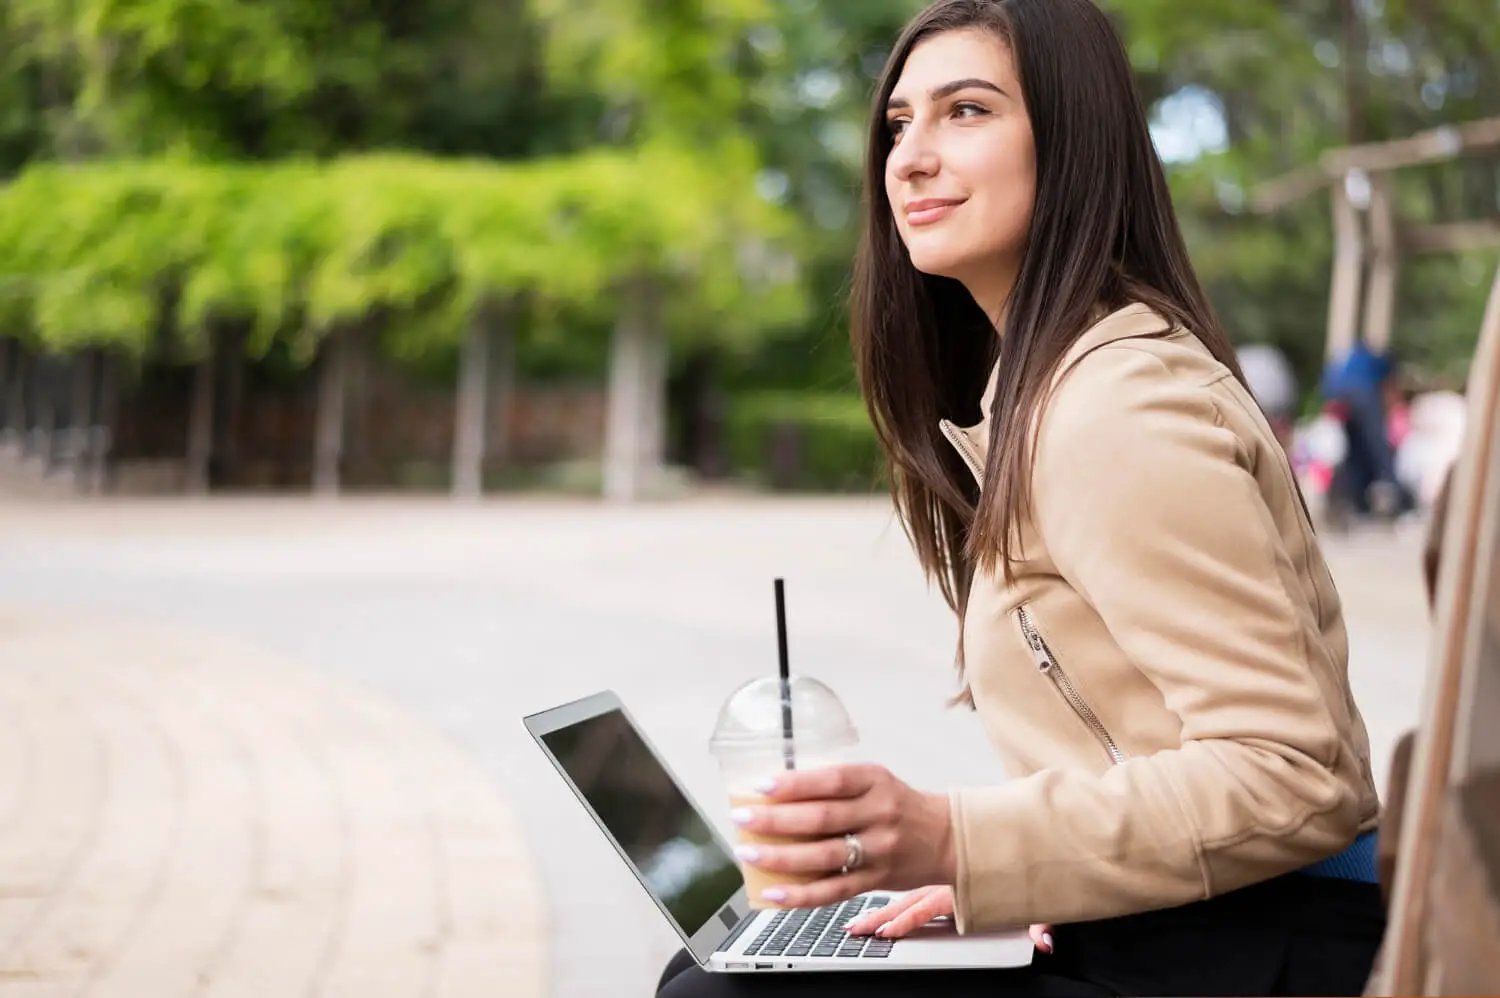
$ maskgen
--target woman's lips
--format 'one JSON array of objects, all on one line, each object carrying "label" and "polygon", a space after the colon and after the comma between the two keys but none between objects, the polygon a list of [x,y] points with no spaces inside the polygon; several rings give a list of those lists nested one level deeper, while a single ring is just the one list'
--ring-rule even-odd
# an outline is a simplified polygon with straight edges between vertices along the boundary
[{"label": "woman's lips", "polygon": [[913,226],[929,225],[948,217],[964,201],[952,199],[926,199],[908,204],[906,209],[909,223]]}]

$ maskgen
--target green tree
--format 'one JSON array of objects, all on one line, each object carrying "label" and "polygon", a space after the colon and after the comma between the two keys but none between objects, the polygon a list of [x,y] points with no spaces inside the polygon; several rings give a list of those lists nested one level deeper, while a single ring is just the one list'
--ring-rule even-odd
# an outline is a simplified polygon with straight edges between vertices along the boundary
[{"label": "green tree", "polygon": [[[1312,198],[1273,218],[1257,217],[1245,210],[1248,189],[1348,142],[1399,138],[1420,130],[1500,113],[1500,23],[1479,3],[1428,4],[1397,0],[1386,4],[1223,3],[1186,4],[1172,0],[1115,0],[1137,69],[1157,86],[1158,121],[1184,93],[1222,114],[1225,142],[1171,168],[1174,190],[1196,262],[1232,332],[1246,339],[1274,341],[1288,350],[1311,385],[1322,361],[1332,250],[1327,197]],[[1468,365],[1487,283],[1475,275],[1493,267],[1493,253],[1458,259],[1436,258],[1416,262],[1402,274],[1396,342],[1417,365],[1435,372],[1460,373]],[[1496,170],[1483,162],[1401,174],[1395,194],[1403,216],[1414,223],[1491,215],[1497,202]]]}]

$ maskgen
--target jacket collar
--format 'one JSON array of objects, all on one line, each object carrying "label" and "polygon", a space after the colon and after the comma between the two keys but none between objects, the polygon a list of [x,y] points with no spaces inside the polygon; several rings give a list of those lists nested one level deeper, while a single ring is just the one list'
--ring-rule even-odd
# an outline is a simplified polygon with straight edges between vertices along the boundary
[{"label": "jacket collar", "polygon": [[[1108,314],[1086,330],[1068,350],[1059,367],[1059,376],[1092,350],[1123,339],[1157,334],[1169,329],[1169,323],[1149,306],[1143,303],[1133,303]],[[987,450],[988,434],[978,432],[987,426],[998,384],[999,363],[991,371],[980,404],[981,419],[979,423],[960,428],[978,444]]]}]

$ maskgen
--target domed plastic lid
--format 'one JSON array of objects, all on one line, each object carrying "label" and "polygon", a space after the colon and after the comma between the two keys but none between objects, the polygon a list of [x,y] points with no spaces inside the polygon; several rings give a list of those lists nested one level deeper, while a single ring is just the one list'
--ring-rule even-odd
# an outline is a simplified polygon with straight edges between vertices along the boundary
[{"label": "domed plastic lid", "polygon": [[[734,692],[721,708],[710,746],[715,755],[778,746],[785,742],[782,684],[780,678],[772,676],[751,681]],[[858,734],[844,705],[830,688],[815,678],[793,675],[789,681],[791,742],[795,749],[819,750],[850,747],[858,743]]]}]

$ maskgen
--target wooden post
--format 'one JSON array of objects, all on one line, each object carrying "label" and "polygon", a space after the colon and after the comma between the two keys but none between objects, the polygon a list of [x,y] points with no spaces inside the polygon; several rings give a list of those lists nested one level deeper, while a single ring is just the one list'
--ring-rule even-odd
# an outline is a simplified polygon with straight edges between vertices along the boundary
[{"label": "wooden post", "polygon": [[615,502],[632,502],[642,497],[661,464],[663,444],[666,344],[658,313],[658,293],[652,285],[644,281],[629,288],[613,338],[605,446],[604,497]]},{"label": "wooden post", "polygon": [[1333,275],[1330,297],[1326,354],[1329,359],[1340,356],[1353,346],[1357,339],[1364,253],[1362,228],[1358,210],[1349,197],[1346,181],[1340,180],[1331,188],[1335,242]]},{"label": "wooden post", "polygon": [[194,495],[206,495],[210,489],[210,472],[213,455],[216,374],[215,369],[216,354],[214,338],[210,335],[206,355],[196,367],[188,430],[187,463],[187,491]]},{"label": "wooden post", "polygon": [[1365,304],[1363,336],[1370,349],[1381,354],[1390,346],[1394,323],[1399,262],[1399,250],[1389,174],[1376,174],[1371,177],[1371,199],[1369,211],[1369,230],[1371,254],[1371,266]]},{"label": "wooden post", "polygon": [[471,317],[461,347],[458,390],[455,402],[454,431],[451,458],[451,492],[456,498],[477,499],[483,494],[483,476],[488,409],[490,331],[488,327],[488,310],[481,305]]},{"label": "wooden post", "polygon": [[313,477],[313,489],[315,496],[336,497],[340,487],[340,474],[344,440],[346,392],[347,333],[336,329],[325,338],[320,359],[319,384]]},{"label": "wooden post", "polygon": [[1425,951],[1428,905],[1444,802],[1455,757],[1455,737],[1464,683],[1466,638],[1483,622],[1484,610],[1471,598],[1480,554],[1474,541],[1480,534],[1484,514],[1496,501],[1491,489],[1500,487],[1491,477],[1487,467],[1500,437],[1500,272],[1497,273],[1481,332],[1467,392],[1470,406],[1464,447],[1450,483],[1449,508],[1442,551],[1434,631],[1433,655],[1427,679],[1404,807],[1394,889],[1379,981],[1368,993],[1388,995],[1422,994],[1433,966]]},{"label": "wooden post", "polygon": [[1483,220],[1423,224],[1402,227],[1399,236],[1400,249],[1410,253],[1461,252],[1500,246],[1500,221],[1487,219]]}]

